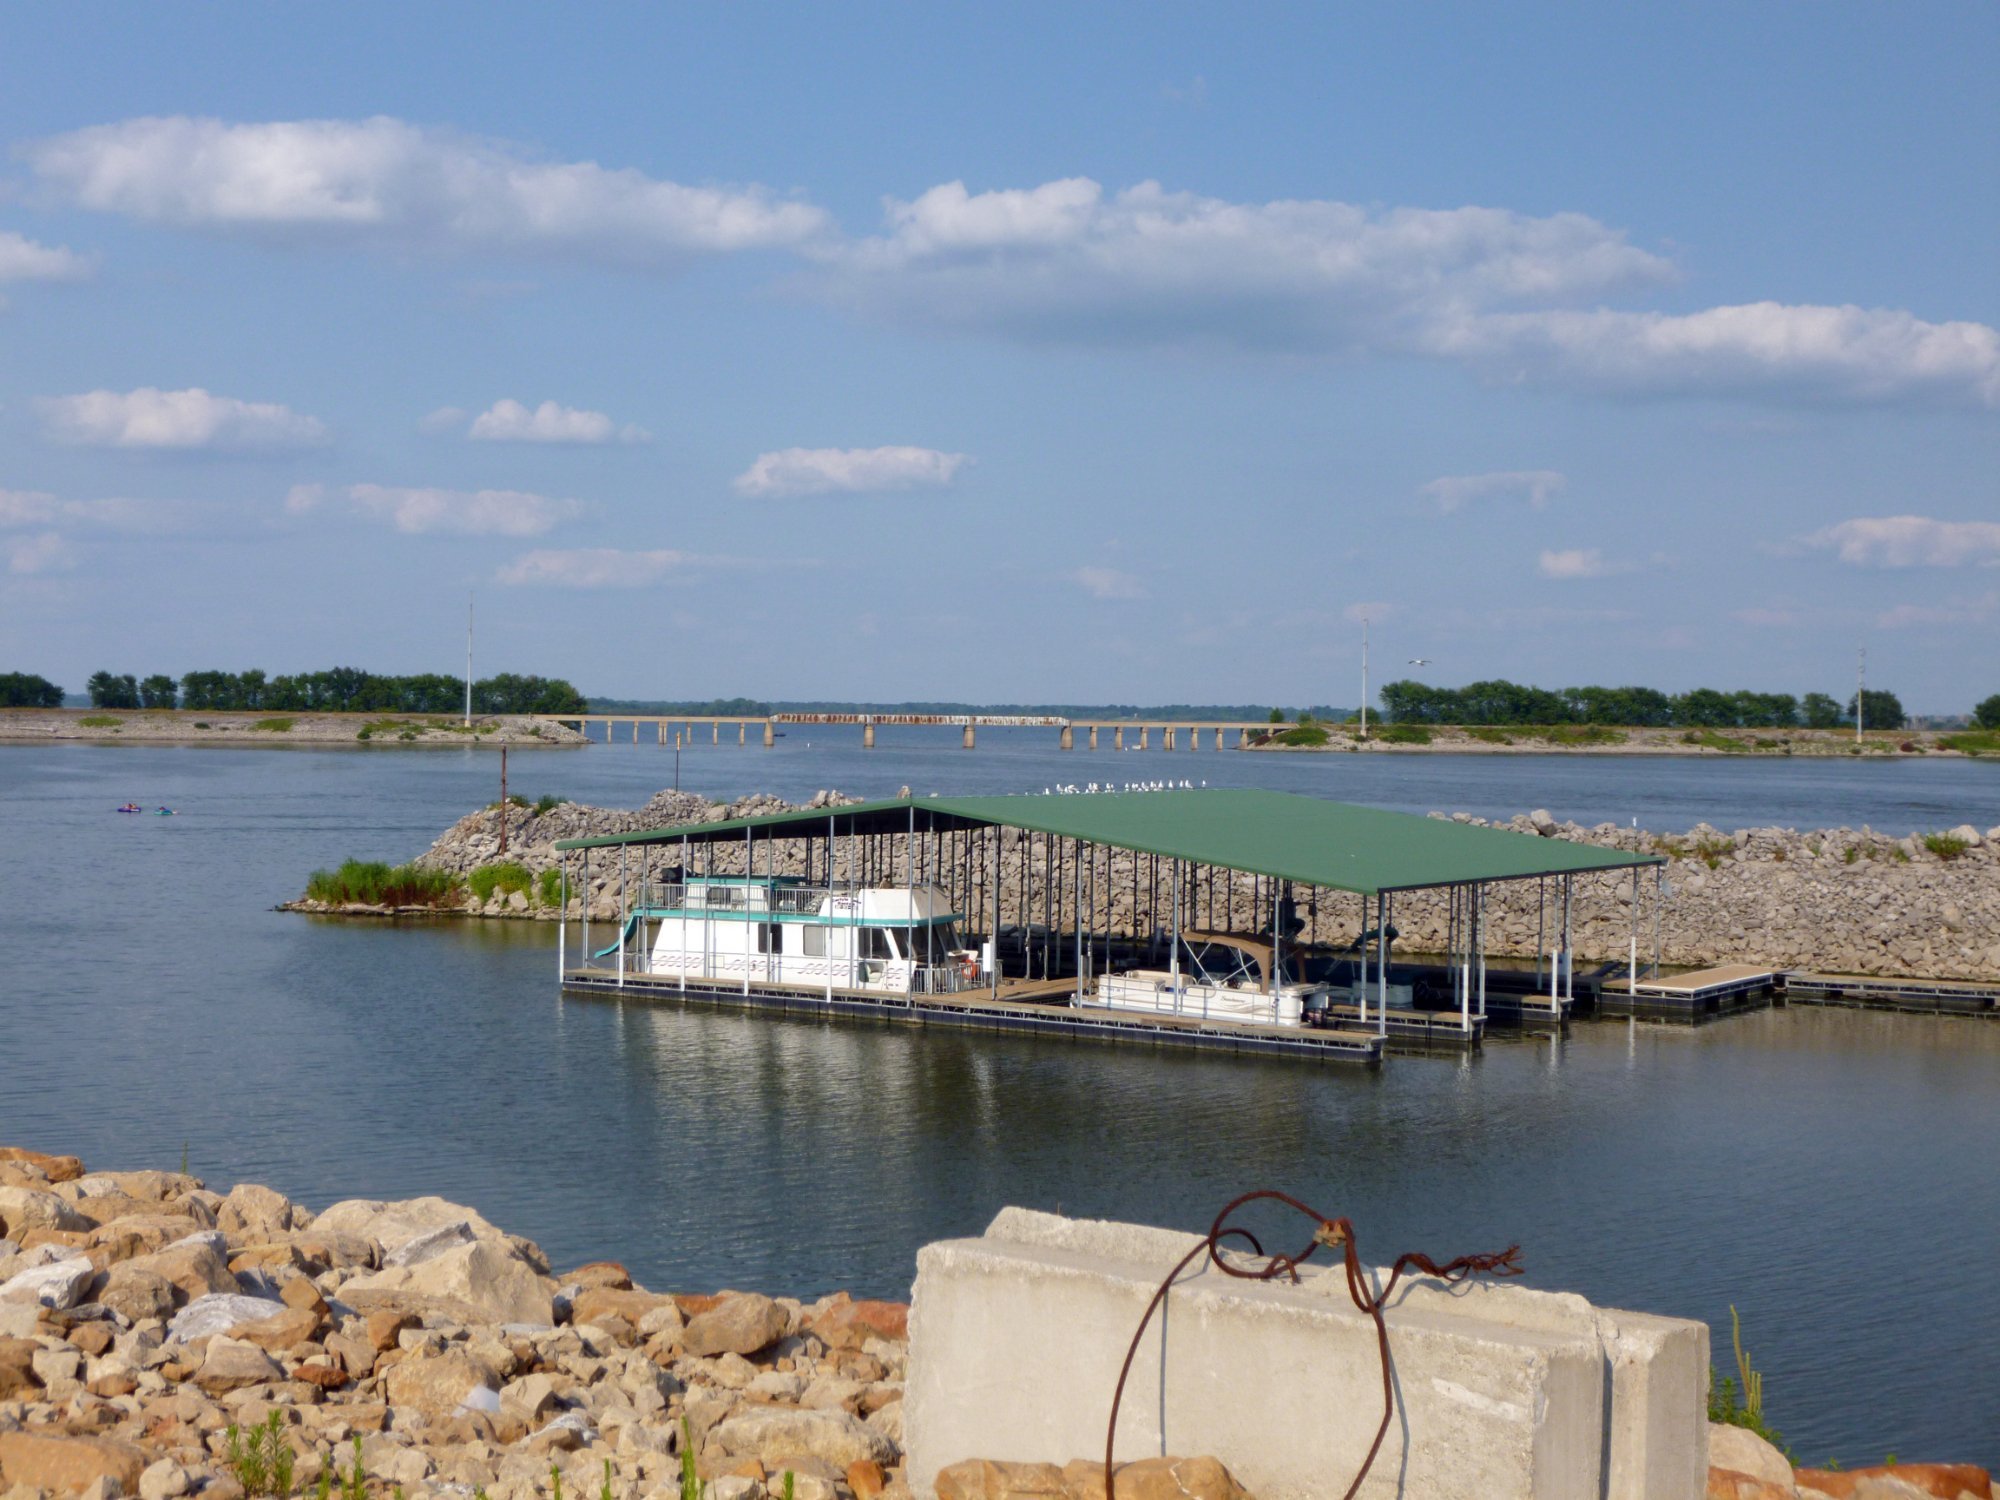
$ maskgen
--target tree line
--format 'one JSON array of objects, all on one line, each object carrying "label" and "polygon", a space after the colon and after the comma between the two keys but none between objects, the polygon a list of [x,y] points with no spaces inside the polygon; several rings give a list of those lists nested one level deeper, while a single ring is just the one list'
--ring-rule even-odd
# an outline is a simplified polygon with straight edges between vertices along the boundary
[{"label": "tree line", "polygon": [[[346,666],[323,671],[271,676],[262,671],[193,671],[177,680],[162,673],[142,677],[99,670],[86,685],[92,707],[111,709],[181,709],[198,711],[355,712],[450,714],[464,711],[465,680],[444,674],[382,675]],[[588,700],[566,680],[505,673],[474,681],[471,710],[476,714],[578,713],[588,711]]]},{"label": "tree line", "polygon": [[[1742,728],[1793,728],[1834,729],[1855,723],[1856,702],[1851,695],[1845,704],[1825,693],[1790,694],[1700,689],[1673,695],[1647,687],[1573,687],[1554,691],[1497,679],[1450,688],[1403,680],[1385,684],[1380,693],[1384,717],[1391,722],[1438,725],[1585,725],[1709,729]],[[1895,692],[1870,688],[1861,701],[1864,728],[1903,728],[1908,718]],[[1990,701],[2000,718],[2000,701]]]}]

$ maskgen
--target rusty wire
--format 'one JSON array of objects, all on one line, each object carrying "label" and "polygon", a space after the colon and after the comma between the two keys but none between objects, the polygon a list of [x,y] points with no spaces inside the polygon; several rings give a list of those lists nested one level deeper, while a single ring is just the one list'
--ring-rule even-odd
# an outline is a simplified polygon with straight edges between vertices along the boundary
[{"label": "rusty wire", "polygon": [[[1104,1480],[1106,1500],[1115,1500],[1113,1455],[1117,1420],[1127,1379],[1147,1327],[1173,1287],[1196,1259],[1206,1254],[1208,1263],[1227,1276],[1254,1281],[1298,1280],[1297,1268],[1323,1247],[1342,1253],[1348,1293],[1356,1308],[1370,1316],[1375,1326],[1383,1391],[1383,1414],[1372,1444],[1343,1500],[1353,1500],[1376,1460],[1394,1414],[1394,1389],[1384,1308],[1406,1270],[1413,1270],[1453,1285],[1477,1274],[1508,1278],[1522,1274],[1518,1244],[1498,1253],[1465,1255],[1440,1265],[1416,1251],[1398,1256],[1379,1294],[1370,1291],[1349,1219],[1327,1217],[1289,1194],[1264,1188],[1238,1196],[1219,1212],[1205,1236],[1173,1267],[1153,1295],[1127,1349],[1114,1393],[1106,1437]],[[1247,1229],[1226,1223],[1244,1205],[1265,1200],[1283,1203],[1316,1223],[1312,1238],[1297,1254],[1266,1255],[1259,1240]],[[1221,1242],[1240,1238],[1264,1264],[1253,1268],[1234,1266],[1220,1256]]]}]

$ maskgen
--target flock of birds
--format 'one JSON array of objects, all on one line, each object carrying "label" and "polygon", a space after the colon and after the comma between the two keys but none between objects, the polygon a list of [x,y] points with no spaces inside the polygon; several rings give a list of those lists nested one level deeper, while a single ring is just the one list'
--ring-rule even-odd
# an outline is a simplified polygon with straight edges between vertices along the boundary
[{"label": "flock of birds", "polygon": [[1060,784],[1044,788],[1043,795],[1082,795],[1123,792],[1129,793],[1170,790],[1186,790],[1206,787],[1206,781],[1195,782],[1187,779],[1128,782],[1121,784],[1091,782],[1084,786],[1073,784]]}]

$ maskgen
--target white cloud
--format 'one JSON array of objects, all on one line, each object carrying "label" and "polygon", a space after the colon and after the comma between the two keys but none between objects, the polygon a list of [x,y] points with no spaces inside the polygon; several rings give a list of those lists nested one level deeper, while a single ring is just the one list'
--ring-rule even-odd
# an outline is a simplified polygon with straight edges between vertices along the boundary
[{"label": "white cloud", "polygon": [[[635,443],[648,441],[650,435],[635,425],[618,426],[604,413],[563,406],[549,400],[532,409],[513,399],[501,399],[473,420],[467,434],[473,440],[488,441],[594,445],[615,442]],[[432,419],[442,419],[444,412],[432,413]]]},{"label": "white cloud", "polygon": [[1841,562],[1853,565],[1896,568],[1918,566],[1951,567],[1969,565],[2000,566],[2000,523],[1980,521],[1946,521],[1912,515],[1855,518],[1835,524],[1804,539],[1807,546],[1835,549]]},{"label": "white cloud", "polygon": [[45,246],[15,232],[0,230],[0,283],[23,281],[59,281],[80,279],[89,274],[93,263],[87,258],[62,247]]},{"label": "white cloud", "polygon": [[1110,568],[1095,566],[1084,566],[1071,571],[1067,577],[1095,598],[1101,600],[1128,600],[1144,598],[1147,593],[1138,579],[1131,574]]},{"label": "white cloud", "polygon": [[1070,178],[1028,189],[970,193],[961,182],[943,183],[909,202],[887,201],[887,233],[828,252],[823,290],[838,300],[898,319],[1047,340],[1132,345],[1254,347],[1328,352],[1412,348],[1431,320],[1470,309],[1567,301],[1674,280],[1671,263],[1628,244],[1623,234],[1578,213],[1536,217],[1488,208],[1374,210],[1329,199],[1239,203],[1166,190],[1152,181],[1111,194],[1090,178]]},{"label": "white cloud", "polygon": [[533,550],[498,571],[495,579],[505,585],[551,586],[586,589],[645,587],[656,583],[697,561],[687,554],[671,550],[634,551],[603,549]]},{"label": "white cloud", "polygon": [[1544,509],[1551,497],[1565,489],[1567,481],[1562,473],[1550,470],[1489,472],[1481,474],[1440,477],[1420,487],[1419,494],[1429,501],[1442,513],[1456,512],[1477,501],[1497,497],[1520,497],[1533,509]]},{"label": "white cloud", "polygon": [[419,421],[419,431],[429,435],[440,435],[456,431],[464,425],[469,415],[465,410],[455,407],[443,407],[428,414]]},{"label": "white cloud", "polygon": [[1538,558],[1538,571],[1546,578],[1564,580],[1600,578],[1630,571],[1630,566],[1605,559],[1600,550],[1595,548],[1543,550]]},{"label": "white cloud", "polygon": [[[399,531],[410,534],[497,535],[515,537],[537,536],[584,510],[581,501],[512,490],[463,490],[359,484],[346,487],[338,496],[349,510],[366,518],[388,521]],[[288,512],[301,515],[322,505],[329,497],[321,485],[300,485],[290,490],[285,503]]]},{"label": "white cloud", "polygon": [[7,539],[3,545],[9,574],[24,576],[66,570],[74,566],[74,556],[66,541],[56,532],[45,531]]},{"label": "white cloud", "polygon": [[1921,605],[1905,604],[1893,607],[1875,616],[1877,626],[1889,629],[1983,625],[2000,617],[2000,591],[1990,590],[1981,595],[1972,597],[1956,596],[1937,603]]},{"label": "white cloud", "polygon": [[1903,310],[1783,304],[1769,301],[1678,315],[1598,309],[1482,314],[1436,325],[1425,340],[1430,352],[1461,359],[1502,380],[1543,381],[1602,392],[1679,395],[1770,395],[1806,401],[1855,402],[1933,401],[1940,404],[2000,407],[2000,330],[1973,322],[1928,323]]},{"label": "white cloud", "polygon": [[344,242],[400,251],[513,251],[640,266],[671,264],[697,254],[799,244],[823,233],[827,218],[818,207],[783,200],[761,187],[690,186],[592,162],[548,162],[511,145],[384,117],[233,124],[203,117],[137,118],[31,142],[19,152],[40,179],[83,207],[159,223],[282,241]]},{"label": "white cloud", "polygon": [[745,473],[733,480],[733,486],[741,495],[757,497],[785,497],[834,492],[863,492],[947,486],[969,459],[968,455],[910,446],[891,446],[866,449],[812,449],[794,448],[760,454]]},{"label": "white cloud", "polygon": [[46,435],[56,441],[75,445],[144,449],[239,451],[294,449],[322,444],[329,439],[324,423],[278,404],[248,402],[194,388],[170,392],[148,387],[122,393],[103,390],[36,401]]}]

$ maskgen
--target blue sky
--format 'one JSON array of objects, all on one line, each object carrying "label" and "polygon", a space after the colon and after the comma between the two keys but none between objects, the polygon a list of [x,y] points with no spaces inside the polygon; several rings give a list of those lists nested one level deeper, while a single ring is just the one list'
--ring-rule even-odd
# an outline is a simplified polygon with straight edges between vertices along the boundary
[{"label": "blue sky", "polygon": [[453,669],[468,591],[478,591],[484,665],[561,675],[604,695],[1353,702],[1365,614],[1379,682],[1424,656],[1426,677],[1841,691],[1865,642],[1872,676],[1919,711],[1960,711],[2000,686],[2000,12],[1980,4],[1672,7],[613,7],[15,7],[0,37],[0,664],[77,685],[94,668]]}]

